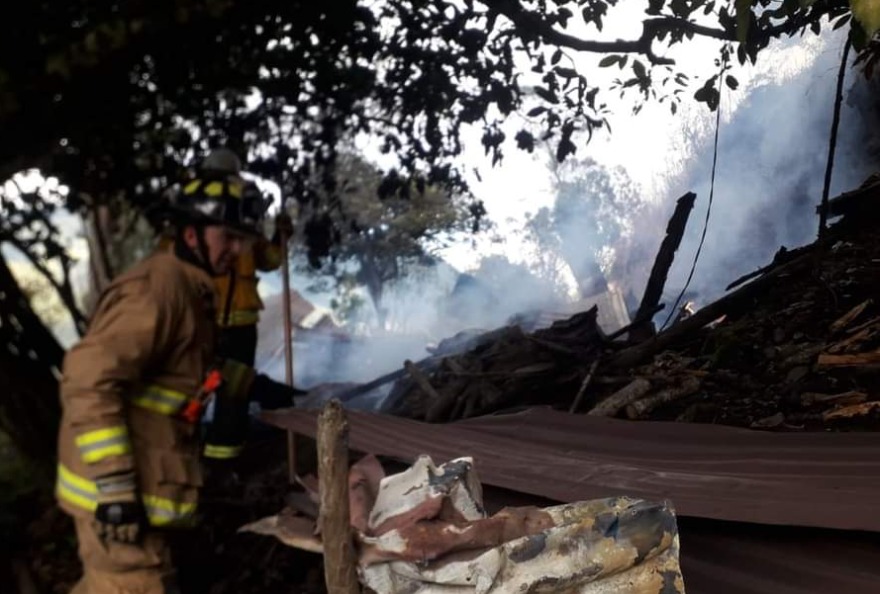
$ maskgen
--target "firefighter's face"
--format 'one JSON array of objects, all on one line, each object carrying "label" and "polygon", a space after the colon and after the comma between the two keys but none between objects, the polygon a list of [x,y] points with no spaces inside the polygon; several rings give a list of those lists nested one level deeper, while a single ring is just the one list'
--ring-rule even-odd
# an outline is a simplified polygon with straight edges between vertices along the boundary
[{"label": "firefighter's face", "polygon": [[206,255],[202,253],[198,246],[198,231],[194,228],[188,228],[185,233],[186,241],[190,248],[203,257],[207,256],[208,263],[215,275],[223,275],[229,272],[238,256],[249,247],[251,240],[248,236],[239,233],[225,226],[212,226],[205,226],[202,231]]}]

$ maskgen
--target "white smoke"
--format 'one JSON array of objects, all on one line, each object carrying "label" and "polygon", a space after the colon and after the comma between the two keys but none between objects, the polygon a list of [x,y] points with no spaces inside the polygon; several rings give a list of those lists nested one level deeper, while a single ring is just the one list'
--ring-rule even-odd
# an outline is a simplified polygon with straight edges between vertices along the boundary
[{"label": "white smoke", "polygon": [[[784,60],[772,61],[782,69],[777,75],[757,77],[732,114],[724,97],[721,105],[724,115],[720,129],[713,205],[707,236],[689,292],[703,304],[719,296],[730,281],[769,262],[780,246],[791,248],[814,241],[818,230],[818,218],[815,209],[821,199],[827,156],[836,82],[845,31],[814,40],[816,51],[798,56],[807,62],[794,65]],[[709,196],[713,153],[714,115],[704,115],[702,133],[681,165],[682,172],[667,180],[669,200],[691,190],[698,194],[697,204],[690,219],[686,235],[669,278],[664,299],[672,302],[685,283],[699,241]],[[865,148],[865,129],[876,129],[876,113],[863,108],[867,84],[859,72],[848,70],[831,187],[831,197],[857,186],[876,168],[877,161]]]}]

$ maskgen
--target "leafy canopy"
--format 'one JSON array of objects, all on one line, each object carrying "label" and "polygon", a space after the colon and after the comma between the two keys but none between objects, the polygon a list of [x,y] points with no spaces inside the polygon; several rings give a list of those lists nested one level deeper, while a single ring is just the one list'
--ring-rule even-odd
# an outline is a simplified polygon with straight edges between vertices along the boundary
[{"label": "leafy canopy", "polygon": [[[772,39],[847,24],[867,66],[873,66],[874,44],[869,42],[878,22],[874,1],[853,2],[854,21],[848,0],[650,0],[641,18],[641,34],[631,39],[610,39],[602,31],[607,20],[625,4],[615,0],[344,0],[317,2],[302,0],[71,0],[64,3],[37,0],[15,4],[15,14],[0,23],[0,175],[5,180],[15,172],[35,166],[71,188],[66,204],[77,210],[123,197],[144,210],[155,202],[157,194],[212,145],[226,144],[247,155],[249,169],[280,184],[283,195],[330,210],[339,208],[333,171],[340,145],[367,134],[397,163],[380,192],[387,197],[411,183],[464,189],[463,174],[455,158],[462,152],[462,125],[480,126],[483,144],[494,162],[501,158],[505,137],[501,124],[528,99],[539,101],[528,114],[538,125],[540,140],[554,143],[559,161],[575,152],[579,136],[606,124],[608,107],[603,88],[575,65],[578,54],[606,54],[600,65],[620,68],[619,86],[645,100],[668,100],[673,108],[689,94],[713,107],[718,103],[715,77],[696,88],[667,56],[669,48],[700,36],[728,43],[724,60],[754,61]],[[534,148],[534,124],[516,134],[516,145],[527,150]],[[338,230],[325,228],[316,245],[328,245]],[[727,74],[724,81],[733,88],[737,82]]]}]

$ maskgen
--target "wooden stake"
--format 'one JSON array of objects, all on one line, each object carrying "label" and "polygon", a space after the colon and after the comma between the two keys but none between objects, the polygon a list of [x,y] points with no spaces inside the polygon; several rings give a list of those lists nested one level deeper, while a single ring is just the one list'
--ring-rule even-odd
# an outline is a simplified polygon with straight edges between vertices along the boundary
[{"label": "wooden stake", "polygon": [[318,419],[317,443],[319,463],[320,509],[319,525],[323,544],[325,581],[328,594],[357,594],[359,590],[356,568],[356,560],[350,522],[349,493],[348,426],[344,409],[336,398],[326,404]]},{"label": "wooden stake", "polygon": [[[285,375],[285,380],[288,386],[293,387],[294,383],[293,338],[291,311],[290,280],[288,243],[289,239],[284,229],[279,230],[282,261],[282,275],[283,291],[282,298],[284,333]],[[296,480],[296,438],[293,432],[287,431],[287,448],[288,474],[289,484],[294,484]]]}]

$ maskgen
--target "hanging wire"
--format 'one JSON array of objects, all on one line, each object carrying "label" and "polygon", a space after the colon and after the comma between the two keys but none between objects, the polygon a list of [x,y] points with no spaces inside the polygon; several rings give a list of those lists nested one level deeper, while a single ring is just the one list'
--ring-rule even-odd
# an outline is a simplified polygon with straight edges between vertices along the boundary
[{"label": "hanging wire", "polygon": [[685,284],[675,301],[669,313],[660,330],[666,329],[670,322],[676,314],[679,306],[692,280],[706,238],[714,197],[714,192],[717,164],[721,110],[721,95],[723,88],[724,73],[727,68],[727,52],[723,52],[721,67],[718,78],[718,104],[716,108],[716,117],[714,139],[713,157],[710,181],[710,189],[707,208],[700,241]]}]

